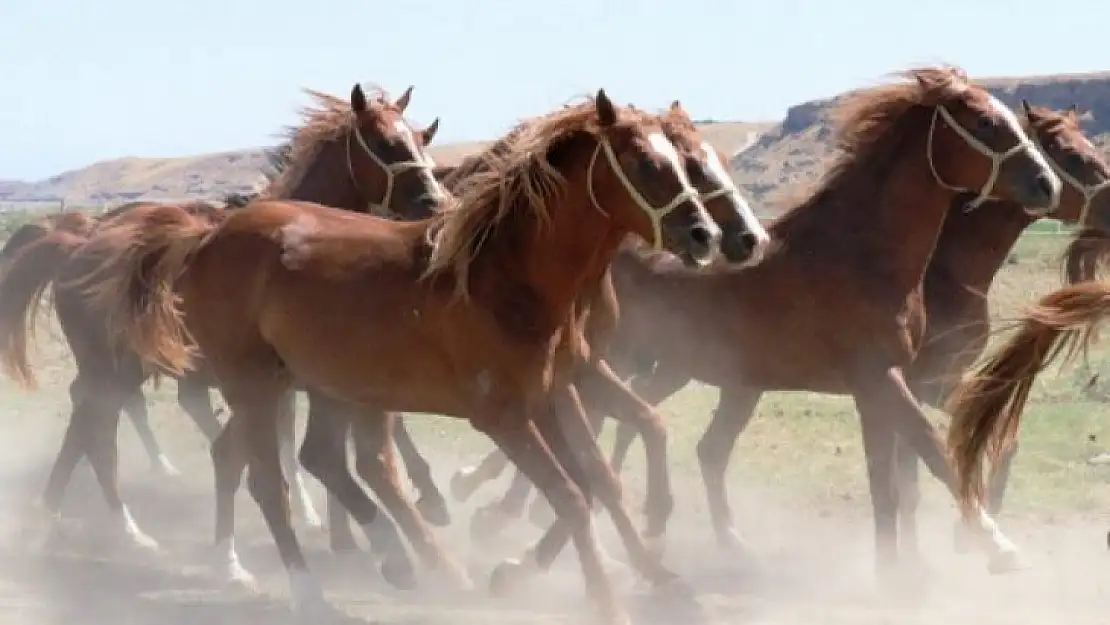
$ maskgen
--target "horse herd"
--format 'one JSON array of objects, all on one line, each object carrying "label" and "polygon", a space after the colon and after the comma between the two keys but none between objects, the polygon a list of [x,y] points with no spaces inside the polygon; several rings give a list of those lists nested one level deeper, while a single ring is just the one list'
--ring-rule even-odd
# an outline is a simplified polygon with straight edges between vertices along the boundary
[{"label": "horse herd", "polygon": [[[244,471],[287,571],[294,603],[303,610],[327,609],[324,593],[306,563],[292,524],[290,502],[309,524],[321,524],[300,481],[297,463],[326,486],[332,548],[354,548],[348,515],[362,528],[389,584],[409,589],[421,581],[406,541],[427,575],[463,587],[471,585],[464,568],[441,546],[430,526],[449,523],[448,504],[406,429],[401,410],[465,418],[497,446],[479,465],[456,472],[450,491],[463,500],[512,463],[519,472],[505,498],[478,511],[471,532],[489,534],[522,513],[532,484],[555,512],[542,537],[520,557],[504,561],[492,572],[491,589],[499,593],[549,567],[568,541],[573,542],[592,602],[606,623],[626,623],[594,534],[591,509],[595,495],[611,516],[633,569],[654,587],[695,599],[661,558],[673,502],[664,422],[653,407],[694,379],[720,388],[720,402],[697,449],[717,542],[741,554],[746,546],[728,503],[725,475],[732,451],[764,391],[795,390],[852,395],[860,415],[875,521],[876,571],[880,584],[911,582],[922,568],[915,527],[918,458],[961,502],[958,547],[981,550],[998,573],[1022,566],[1019,550],[996,525],[1027,386],[1060,337],[1089,338],[1097,315],[1110,308],[1110,288],[1093,280],[1110,219],[1110,168],[1080,130],[1076,110],[1056,112],[1024,103],[1020,117],[956,67],[910,69],[901,80],[846,95],[836,116],[838,154],[819,183],[765,230],[679,101],[660,114],[616,104],[605,92],[525,122],[456,167],[437,167],[425,151],[439,124],[416,130],[404,118],[412,88],[396,99],[355,86],[349,101],[310,91],[316,103],[271,158],[276,170],[262,193],[224,205],[132,203],[95,217],[75,212],[50,216],[15,231],[0,254],[0,364],[21,384],[35,384],[27,353],[40,296],[52,286],[54,310],[76,361],[70,420],[42,500],[56,516],[71,472],[87,457],[124,536],[141,547],[158,547],[131,516],[118,488],[116,434],[121,411],[131,415],[156,468],[173,471],[149,428],[141,386],[154,375],[176,376],[179,404],[210,439],[216,486],[216,539],[222,575],[249,585],[234,544],[234,498]],[[1017,338],[959,389],[952,384],[984,351],[990,324],[985,294],[1023,228],[1046,215],[1081,227],[1066,255],[1072,291],[1042,301]],[[637,433],[649,458],[643,532],[624,504],[618,470]],[[954,419],[947,446],[927,419],[920,402],[942,407],[949,398]],[[620,422],[614,458],[607,462],[594,436],[606,414]],[[299,453],[294,451],[294,392],[307,392],[310,413]],[[413,502],[401,486],[394,443],[420,496]],[[388,514],[357,483],[347,460],[347,442],[354,442],[354,466]],[[218,388],[230,410],[222,425],[208,395]],[[988,494],[981,485],[985,456],[995,465]]]}]

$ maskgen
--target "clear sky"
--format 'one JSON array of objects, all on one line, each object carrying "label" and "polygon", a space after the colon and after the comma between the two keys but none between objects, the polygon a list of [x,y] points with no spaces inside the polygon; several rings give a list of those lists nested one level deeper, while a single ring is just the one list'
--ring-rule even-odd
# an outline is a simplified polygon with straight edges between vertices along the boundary
[{"label": "clear sky", "polygon": [[420,124],[442,116],[439,142],[496,137],[518,119],[544,112],[603,85],[614,99],[654,109],[679,98],[696,118],[778,120],[789,105],[875,82],[888,72],[923,63],[954,62],[978,77],[1105,70],[1110,63],[1106,26],[1110,23],[1110,3],[1105,0],[769,0],[163,0],[0,0],[0,178],[34,180],[118,156],[176,156],[271,144],[281,126],[296,121],[295,109],[306,101],[299,88],[310,87],[346,96],[355,81],[377,82],[395,94],[415,83],[411,115]]}]

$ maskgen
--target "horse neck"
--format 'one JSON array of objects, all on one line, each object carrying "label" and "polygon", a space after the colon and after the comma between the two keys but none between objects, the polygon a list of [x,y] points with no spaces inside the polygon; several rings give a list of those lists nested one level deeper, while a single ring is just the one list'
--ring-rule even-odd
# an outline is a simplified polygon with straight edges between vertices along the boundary
[{"label": "horse neck", "polygon": [[558,195],[558,204],[550,206],[548,223],[539,223],[536,215],[520,213],[498,224],[483,245],[478,271],[474,274],[474,292],[499,301],[506,291],[523,289],[544,304],[546,319],[532,319],[535,331],[547,336],[569,323],[573,325],[579,298],[596,292],[618,248],[624,232],[613,227],[608,217],[594,207],[587,192],[586,158],[574,160],[584,165],[569,172],[563,172],[567,185]]},{"label": "horse neck", "polygon": [[870,276],[883,293],[899,296],[909,293],[920,284],[935,247],[953,195],[937,183],[927,162],[924,132],[870,155],[867,162],[853,165],[853,170],[841,174],[843,178],[811,200],[785,215],[773,225],[773,236],[780,237],[819,267],[821,262],[812,257],[827,254],[834,256],[833,262],[855,263],[861,273]]},{"label": "horse neck", "polygon": [[[342,141],[336,141],[323,146],[300,180],[282,199],[307,201],[357,212],[366,212],[369,200],[355,186]],[[366,192],[372,193],[377,190],[371,189]]]},{"label": "horse neck", "polygon": [[953,207],[945,221],[930,266],[944,271],[959,283],[973,288],[977,291],[987,290],[1023,231],[1035,220],[1018,205],[1003,201],[990,201],[967,213],[960,207]]}]

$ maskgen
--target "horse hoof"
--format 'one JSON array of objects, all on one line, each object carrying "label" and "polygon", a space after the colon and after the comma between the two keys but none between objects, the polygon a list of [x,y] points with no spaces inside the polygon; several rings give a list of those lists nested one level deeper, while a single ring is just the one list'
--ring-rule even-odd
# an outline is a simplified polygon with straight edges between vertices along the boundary
[{"label": "horse hoof", "polygon": [[722,532],[718,533],[717,539],[719,547],[730,555],[747,561],[758,562],[759,558],[755,547],[748,541],[742,537],[735,528],[729,528]]},{"label": "horse hoof", "polygon": [[542,498],[536,498],[533,502],[529,509],[529,519],[532,524],[542,529],[548,529],[556,520],[556,515],[548,502]]},{"label": "horse hoof", "polygon": [[415,568],[410,558],[406,555],[391,555],[384,558],[380,567],[380,572],[384,580],[395,588],[402,590],[413,590],[418,586]]},{"label": "horse hoof", "polygon": [[1016,550],[1008,550],[993,554],[988,563],[988,571],[993,575],[997,575],[1025,570],[1031,568],[1031,564]]},{"label": "horse hoof", "polygon": [[477,508],[472,515],[470,526],[470,536],[474,542],[481,544],[490,542],[491,538],[498,535],[508,524],[508,517],[495,505]]},{"label": "horse hoof", "polygon": [[449,489],[453,498],[459,502],[464,502],[472,496],[476,489],[473,485],[468,483],[467,480],[471,479],[476,471],[475,467],[464,467],[455,472],[449,482]]},{"label": "horse hoof", "polygon": [[360,548],[356,543],[353,538],[346,540],[331,540],[329,543],[329,547],[333,554],[342,555],[360,552]]},{"label": "horse hoof", "polygon": [[240,564],[238,562],[226,565],[223,575],[225,582],[230,586],[253,592],[258,590],[258,586],[256,578]]},{"label": "horse hoof", "polygon": [[495,597],[503,598],[512,594],[521,587],[532,571],[532,567],[525,566],[519,559],[507,559],[501,563],[492,571],[489,584],[490,594]]},{"label": "horse hoof", "polygon": [[677,575],[667,570],[665,574],[660,580],[653,584],[652,590],[653,594],[657,597],[665,598],[669,601],[679,601],[691,603],[697,603],[697,594],[691,586]]},{"label": "horse hoof", "polygon": [[451,517],[445,501],[441,496],[422,496],[416,503],[416,507],[428,523],[438,527],[445,527],[451,524]]},{"label": "horse hoof", "polygon": [[163,552],[158,542],[148,535],[140,531],[130,532],[127,535],[128,544],[141,552],[147,553],[158,554]]},{"label": "horse hoof", "polygon": [[350,617],[322,597],[314,597],[294,602],[294,614],[298,622],[315,625],[320,623],[339,622]]},{"label": "horse hoof", "polygon": [[182,472],[172,464],[170,460],[166,456],[162,455],[152,462],[151,469],[152,473],[159,477],[165,477],[169,478],[182,476]]}]

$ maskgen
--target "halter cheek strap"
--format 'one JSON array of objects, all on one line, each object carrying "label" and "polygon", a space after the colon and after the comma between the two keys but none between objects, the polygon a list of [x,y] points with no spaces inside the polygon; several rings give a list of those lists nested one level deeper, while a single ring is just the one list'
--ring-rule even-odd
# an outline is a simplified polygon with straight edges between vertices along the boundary
[{"label": "halter cheek strap", "polygon": [[943,119],[950,128],[954,131],[972,148],[991,160],[991,171],[986,181],[975,198],[966,204],[965,211],[969,212],[991,198],[1002,166],[1005,161],[1033,145],[1029,137],[1022,137],[1018,143],[1004,152],[996,152],[960,125],[944,106],[938,105],[934,110],[927,139],[927,160],[936,182],[943,187],[958,192],[972,192],[973,190],[950,185],[942,179],[935,165],[933,143],[938,117]]},{"label": "halter cheek strap", "polygon": [[1110,187],[1110,178],[1093,185],[1086,185],[1061,167],[1041,143],[1038,135],[1033,131],[1032,136],[1034,142],[1045,156],[1050,166],[1059,177],[1070,185],[1085,199],[1081,209],[1078,223],[1081,227],[1086,224],[1092,201],[1099,193]]},{"label": "halter cheek strap", "polygon": [[352,136],[362,150],[382,171],[386,178],[386,187],[381,200],[376,203],[368,200],[367,207],[367,212],[386,219],[394,219],[396,216],[390,208],[395,179],[398,175],[411,170],[431,170],[433,166],[427,161],[422,159],[417,155],[418,160],[387,163],[370,149],[356,123],[346,138],[346,149],[348,171],[352,181],[358,191],[362,193],[354,170],[351,146]]},{"label": "halter cheek strap", "polygon": [[653,251],[663,250],[662,222],[665,217],[685,202],[698,198],[698,192],[686,182],[680,179],[683,188],[671,201],[660,207],[652,206],[628,178],[623,170],[611,145],[607,138],[601,137],[591,157],[587,173],[587,190],[594,207],[604,215],[609,215],[601,206],[596,196],[593,185],[595,164],[600,153],[604,152],[610,167],[631,198],[650,220],[653,232]]}]

